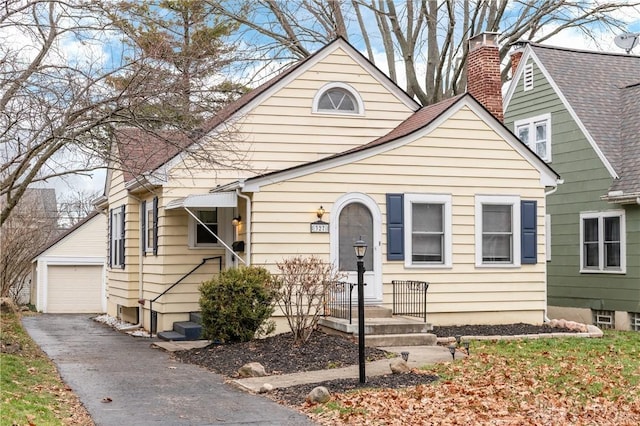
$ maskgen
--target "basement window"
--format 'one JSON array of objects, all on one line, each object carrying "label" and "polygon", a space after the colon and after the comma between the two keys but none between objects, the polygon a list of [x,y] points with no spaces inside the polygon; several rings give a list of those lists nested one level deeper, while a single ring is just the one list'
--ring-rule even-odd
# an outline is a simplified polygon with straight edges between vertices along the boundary
[{"label": "basement window", "polygon": [[634,312],[630,312],[629,314],[630,318],[630,322],[631,330],[636,331],[640,331],[640,313]]},{"label": "basement window", "polygon": [[615,329],[615,315],[614,311],[604,310],[592,310],[593,322],[596,326],[602,329]]}]

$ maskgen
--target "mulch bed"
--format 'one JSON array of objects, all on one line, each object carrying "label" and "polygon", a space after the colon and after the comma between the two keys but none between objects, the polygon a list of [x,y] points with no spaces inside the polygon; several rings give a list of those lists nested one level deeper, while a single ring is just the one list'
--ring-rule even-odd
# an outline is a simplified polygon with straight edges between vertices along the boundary
[{"label": "mulch bed", "polygon": [[[213,344],[201,349],[176,352],[174,356],[181,361],[199,365],[230,378],[238,378],[237,370],[243,365],[249,362],[257,362],[263,365],[268,374],[272,375],[337,368],[357,364],[358,356],[358,346],[355,340],[316,331],[304,345],[294,345],[291,332],[243,343],[229,344]],[[573,332],[567,329],[553,329],[545,325],[537,326],[526,324],[511,324],[507,325],[477,325],[442,327],[434,327],[433,333],[440,337],[449,337],[469,335],[483,336],[496,335],[513,335],[561,332]],[[316,386],[324,386],[334,393],[343,393],[360,387],[357,379],[340,379],[325,382],[273,390],[268,396],[288,405],[297,405],[302,403],[309,392]],[[430,383],[439,377],[415,371],[408,373],[369,377],[365,386],[373,388],[397,388]],[[393,357],[397,355],[375,348],[366,348],[365,355],[367,361],[371,361]]]}]

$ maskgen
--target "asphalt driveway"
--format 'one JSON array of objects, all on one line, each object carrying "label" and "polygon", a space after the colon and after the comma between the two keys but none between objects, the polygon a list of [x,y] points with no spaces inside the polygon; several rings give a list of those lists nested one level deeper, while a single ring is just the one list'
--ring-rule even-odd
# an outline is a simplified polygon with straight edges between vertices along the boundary
[{"label": "asphalt driveway", "polygon": [[[97,425],[103,426],[140,425],[309,425],[314,424],[306,416],[262,397],[245,393],[223,382],[223,377],[194,365],[180,363],[171,359],[168,353],[150,347],[152,340],[147,338],[135,338],[90,319],[90,315],[64,315],[44,314],[23,318],[23,324],[29,334],[57,366],[62,378],[80,398]],[[104,398],[112,399],[109,403],[102,402]]]}]

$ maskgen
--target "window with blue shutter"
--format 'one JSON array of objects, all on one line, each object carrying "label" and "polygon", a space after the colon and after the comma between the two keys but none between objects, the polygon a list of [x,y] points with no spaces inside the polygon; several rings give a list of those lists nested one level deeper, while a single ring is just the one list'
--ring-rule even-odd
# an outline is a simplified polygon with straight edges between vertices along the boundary
[{"label": "window with blue shutter", "polygon": [[153,200],[153,254],[156,255],[158,254],[158,197],[154,197]]},{"label": "window with blue shutter", "polygon": [[404,198],[403,194],[386,194],[387,222],[387,260],[404,260],[404,206],[403,208]]},{"label": "window with blue shutter", "polygon": [[521,264],[537,264],[537,202],[533,200],[521,200]]},{"label": "window with blue shutter", "polygon": [[142,253],[145,257],[146,255],[148,241],[147,238],[147,226],[149,226],[148,222],[147,207],[147,203],[143,200],[141,203],[141,247]]}]

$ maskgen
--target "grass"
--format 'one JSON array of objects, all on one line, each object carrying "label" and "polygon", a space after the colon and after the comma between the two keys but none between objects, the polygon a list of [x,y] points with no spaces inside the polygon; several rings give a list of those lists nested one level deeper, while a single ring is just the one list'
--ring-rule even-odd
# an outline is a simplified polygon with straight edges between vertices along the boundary
[{"label": "grass", "polygon": [[[325,405],[323,410],[310,408],[306,411],[322,424],[498,424],[511,425],[532,424],[536,425],[561,424],[640,425],[640,332],[605,331],[604,338],[595,339],[568,337],[530,340],[472,341],[469,357],[425,367],[425,371],[439,376],[440,380],[431,384],[402,389],[384,389],[332,395],[331,406]],[[354,406],[366,411],[366,416],[360,411],[351,411]]]},{"label": "grass", "polygon": [[62,381],[54,365],[31,339],[21,326],[18,314],[2,312],[0,323],[0,340],[10,353],[0,353],[0,410],[3,414],[0,418],[0,425],[40,425],[93,424],[74,394]]}]

